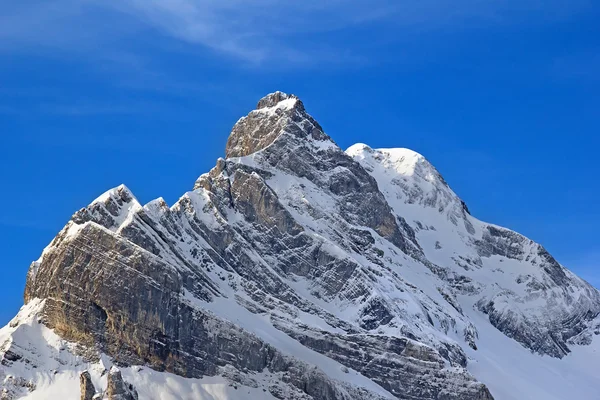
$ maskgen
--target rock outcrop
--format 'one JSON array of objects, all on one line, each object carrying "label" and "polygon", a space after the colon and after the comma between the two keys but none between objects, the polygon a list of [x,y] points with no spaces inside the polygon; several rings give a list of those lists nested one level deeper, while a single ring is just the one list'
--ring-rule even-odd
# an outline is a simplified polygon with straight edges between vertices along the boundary
[{"label": "rock outcrop", "polygon": [[138,393],[132,385],[125,382],[122,377],[121,371],[114,367],[108,372],[106,396],[108,400],[138,400]]},{"label": "rock outcrop", "polygon": [[80,394],[81,392],[80,400],[93,400],[96,393],[96,390],[92,382],[91,376],[88,371],[85,371],[80,374]]}]

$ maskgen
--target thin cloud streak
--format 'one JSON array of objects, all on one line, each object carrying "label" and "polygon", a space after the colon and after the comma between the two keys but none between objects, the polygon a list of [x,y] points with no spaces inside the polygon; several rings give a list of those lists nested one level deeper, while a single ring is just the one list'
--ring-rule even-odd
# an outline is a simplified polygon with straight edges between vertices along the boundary
[{"label": "thin cloud streak", "polygon": [[[456,29],[466,29],[465,21],[478,21],[489,24],[510,22],[510,15],[520,12],[534,12],[537,19],[551,18],[575,12],[585,6],[584,0],[574,0],[567,8],[556,1],[545,2],[542,7],[537,1],[504,1],[494,0],[486,2],[467,0],[453,1],[407,1],[375,0],[367,3],[359,0],[343,0],[291,2],[282,2],[274,0],[231,1],[199,0],[124,0],[120,2],[106,2],[98,0],[57,0],[50,4],[36,0],[27,0],[7,7],[0,19],[0,51],[24,51],[31,47],[43,47],[68,51],[114,49],[122,39],[142,38],[150,31],[186,44],[203,48],[254,65],[275,61],[283,63],[306,65],[317,62],[335,62],[337,53],[349,59],[361,59],[360,55],[348,55],[348,49],[340,49],[340,45],[327,45],[327,33],[368,26],[375,29],[387,26],[400,34],[403,29],[414,28],[421,30],[452,26]],[[318,33],[324,34],[325,40],[313,41],[310,36]]]}]

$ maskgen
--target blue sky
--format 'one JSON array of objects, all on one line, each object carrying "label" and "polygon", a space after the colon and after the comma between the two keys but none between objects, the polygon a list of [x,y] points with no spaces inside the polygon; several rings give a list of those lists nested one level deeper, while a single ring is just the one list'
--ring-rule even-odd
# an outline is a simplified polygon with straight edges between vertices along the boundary
[{"label": "blue sky", "polygon": [[510,227],[545,245],[561,262],[596,285],[600,285],[599,205],[600,190],[597,157],[600,137],[600,6],[592,1],[521,0],[487,1],[329,1],[277,2],[272,0],[230,1],[182,0],[124,0],[113,6],[96,0],[23,1],[4,4],[0,16],[0,173],[2,188],[0,199],[0,266],[2,286],[0,293],[0,326],[20,308],[26,270],[75,211],[111,187],[126,183],[143,203],[162,195],[170,204],[191,187],[197,176],[211,168],[223,151],[231,126],[265,94],[277,90],[296,93],[330,136],[342,147],[363,141],[374,147],[409,147],[428,157],[478,218]]}]

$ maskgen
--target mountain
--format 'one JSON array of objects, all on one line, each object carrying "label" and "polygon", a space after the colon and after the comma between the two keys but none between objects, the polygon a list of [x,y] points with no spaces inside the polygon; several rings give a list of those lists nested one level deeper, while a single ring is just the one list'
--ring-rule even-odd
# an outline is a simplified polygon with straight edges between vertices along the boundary
[{"label": "mountain", "polygon": [[162,198],[142,206],[123,184],[105,193],[74,215],[28,271],[23,309],[0,333],[0,399],[211,399],[317,399],[329,400],[394,399],[479,400],[597,398],[600,381],[600,340],[600,292],[559,264],[542,246],[513,231],[477,220],[426,158],[408,149],[373,149],[360,143],[343,152],[311,116],[297,97],[276,91],[260,100],[256,108],[235,124],[226,146],[226,155],[170,208]]}]

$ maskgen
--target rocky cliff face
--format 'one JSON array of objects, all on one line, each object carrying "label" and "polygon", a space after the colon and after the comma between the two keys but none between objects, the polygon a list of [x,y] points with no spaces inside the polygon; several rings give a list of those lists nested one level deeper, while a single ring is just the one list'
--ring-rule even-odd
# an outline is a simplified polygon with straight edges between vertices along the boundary
[{"label": "rocky cliff face", "polygon": [[[80,377],[85,396],[90,396],[90,385],[116,399],[137,398],[140,387],[130,387],[110,365],[120,365],[134,382],[147,373],[136,369],[141,367],[193,380],[222,379],[230,386],[258,393],[253,398],[306,399],[397,399],[482,400],[493,398],[488,388],[469,372],[470,355],[477,351],[479,332],[474,316],[485,317],[495,328],[534,352],[559,358],[569,353],[571,346],[592,342],[600,309],[600,293],[559,265],[542,247],[514,232],[475,220],[439,174],[423,157],[406,149],[374,150],[363,144],[342,151],[307,112],[299,98],[276,91],[260,100],[256,109],[236,123],[226,146],[226,156],[171,208],[161,198],[142,206],[124,185],[109,191],[77,213],[29,269],[25,294],[25,311],[0,333],[2,399],[11,399],[45,390],[48,360],[57,360],[75,370],[91,369],[93,375]],[[35,335],[62,343],[44,357],[29,349]]]}]

